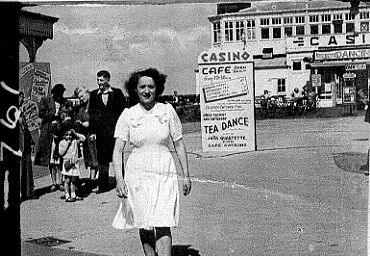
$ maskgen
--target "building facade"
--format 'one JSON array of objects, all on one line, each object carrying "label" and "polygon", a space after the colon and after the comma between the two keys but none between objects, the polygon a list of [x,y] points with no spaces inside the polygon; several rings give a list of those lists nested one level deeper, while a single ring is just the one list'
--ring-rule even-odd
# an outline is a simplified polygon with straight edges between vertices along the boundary
[{"label": "building facade", "polygon": [[218,12],[216,16],[209,17],[212,31],[212,48],[231,49],[244,49],[252,56],[255,63],[255,96],[262,95],[265,89],[272,95],[289,97],[295,87],[307,91],[314,91],[319,96],[321,107],[327,107],[350,103],[360,98],[368,95],[370,80],[370,2],[361,2],[357,9],[353,9],[348,2],[336,1],[312,1],[282,2],[253,2],[250,7],[237,10],[233,8],[232,12]]}]

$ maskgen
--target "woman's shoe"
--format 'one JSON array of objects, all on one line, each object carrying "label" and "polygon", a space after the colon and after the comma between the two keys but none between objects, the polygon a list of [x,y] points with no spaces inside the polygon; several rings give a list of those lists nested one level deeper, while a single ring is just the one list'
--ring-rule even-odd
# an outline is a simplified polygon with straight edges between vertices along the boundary
[{"label": "woman's shoe", "polygon": [[74,202],[77,200],[74,198],[70,197],[66,199],[66,202]]},{"label": "woman's shoe", "polygon": [[52,185],[50,190],[52,191],[50,192],[55,192],[56,190],[56,185],[54,184]]},{"label": "woman's shoe", "polygon": [[84,200],[83,197],[76,196],[75,199],[76,200],[80,201],[83,200]]},{"label": "woman's shoe", "polygon": [[96,187],[92,189],[92,193],[98,193],[99,190],[100,192],[99,186],[96,186]]}]

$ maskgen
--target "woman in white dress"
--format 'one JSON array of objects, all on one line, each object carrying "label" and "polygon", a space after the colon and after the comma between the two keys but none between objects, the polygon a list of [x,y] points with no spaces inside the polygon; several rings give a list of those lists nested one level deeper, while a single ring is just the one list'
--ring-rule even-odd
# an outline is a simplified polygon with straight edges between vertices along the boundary
[{"label": "woman in white dress", "polygon": [[[113,161],[117,185],[116,190],[118,197],[124,198],[129,206],[124,208],[125,228],[138,228],[141,241],[145,255],[171,255],[172,241],[170,228],[178,226],[179,208],[179,176],[183,182],[183,195],[188,195],[191,189],[185,145],[182,139],[182,126],[179,118],[171,105],[157,102],[157,98],[164,90],[166,76],[153,68],[133,72],[124,85],[128,93],[131,107],[124,110],[117,122],[114,136],[116,140],[113,155]],[[171,138],[183,173],[176,171],[175,163],[168,147]],[[129,154],[124,170],[122,165],[124,148],[128,143],[132,149]]]}]

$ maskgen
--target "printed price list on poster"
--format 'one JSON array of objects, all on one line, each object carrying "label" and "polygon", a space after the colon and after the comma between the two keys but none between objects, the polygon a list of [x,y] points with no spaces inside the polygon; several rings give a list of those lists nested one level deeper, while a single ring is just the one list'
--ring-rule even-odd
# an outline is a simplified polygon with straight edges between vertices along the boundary
[{"label": "printed price list on poster", "polygon": [[247,82],[246,77],[239,77],[241,78],[233,79],[229,80],[218,83],[207,85],[205,86],[203,91],[205,100],[205,102],[211,102],[229,98],[241,96],[241,95],[245,95],[249,93],[249,91]]}]

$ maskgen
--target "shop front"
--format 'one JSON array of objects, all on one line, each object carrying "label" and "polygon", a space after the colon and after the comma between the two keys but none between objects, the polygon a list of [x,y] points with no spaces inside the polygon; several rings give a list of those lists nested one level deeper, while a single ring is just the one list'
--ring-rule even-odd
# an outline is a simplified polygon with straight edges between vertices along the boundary
[{"label": "shop front", "polygon": [[360,108],[364,108],[364,101],[368,96],[370,80],[370,50],[369,46],[359,46],[351,48],[347,47],[327,48],[315,50],[313,63],[311,63],[311,77],[315,78],[320,77],[320,80],[311,84],[315,87],[318,97],[320,107],[333,107],[339,105],[346,105]]}]

